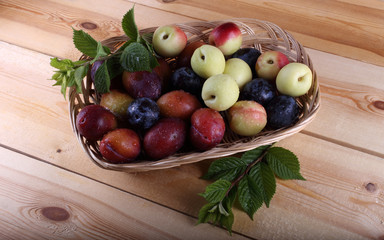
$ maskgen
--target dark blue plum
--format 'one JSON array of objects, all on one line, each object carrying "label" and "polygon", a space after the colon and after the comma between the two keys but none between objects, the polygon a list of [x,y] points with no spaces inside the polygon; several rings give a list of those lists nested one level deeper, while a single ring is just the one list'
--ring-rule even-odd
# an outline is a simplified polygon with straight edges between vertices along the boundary
[{"label": "dark blue plum", "polygon": [[173,72],[173,73],[171,77],[171,87],[175,90],[183,90],[192,94],[199,97],[201,96],[201,92],[204,81],[204,79],[203,79],[196,74],[191,68],[187,67],[182,67],[177,69]]},{"label": "dark blue plum", "polygon": [[294,124],[298,120],[300,112],[300,108],[293,97],[284,95],[279,95],[272,99],[266,107],[267,117],[267,122],[268,126],[274,129],[277,129],[290,126]]},{"label": "dark blue plum", "polygon": [[145,98],[140,98],[136,99],[128,106],[127,113],[127,119],[130,125],[135,128],[139,128],[136,130],[145,130],[151,127],[152,126],[159,120],[160,116],[160,110],[158,106],[155,101],[149,98],[143,97]]},{"label": "dark blue plum", "polygon": [[234,58],[239,58],[245,61],[250,67],[252,71],[254,77],[257,77],[257,74],[255,69],[255,65],[258,58],[261,54],[262,53],[258,50],[254,48],[242,48],[240,49],[231,56]]},{"label": "dark blue plum", "polygon": [[240,99],[243,100],[252,100],[257,102],[265,107],[276,95],[276,90],[273,84],[272,84],[268,81],[262,78],[256,78],[249,82],[245,85],[241,92]]}]

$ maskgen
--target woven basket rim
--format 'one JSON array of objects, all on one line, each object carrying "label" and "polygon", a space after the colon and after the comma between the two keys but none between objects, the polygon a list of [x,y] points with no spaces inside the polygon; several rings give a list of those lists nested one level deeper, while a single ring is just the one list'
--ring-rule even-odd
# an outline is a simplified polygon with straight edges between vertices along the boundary
[{"label": "woven basket rim", "polygon": [[[99,102],[96,96],[88,90],[93,87],[89,80],[89,73],[83,82],[83,89],[88,89],[80,94],[72,87],[69,92],[69,111],[72,128],[78,140],[84,151],[93,162],[100,167],[105,169],[128,172],[139,172],[171,168],[204,160],[228,156],[238,153],[247,151],[263,145],[272,144],[299,132],[312,122],[318,112],[320,105],[320,95],[319,84],[317,80],[317,75],[312,62],[302,45],[294,39],[292,35],[271,22],[250,18],[233,18],[216,21],[199,21],[174,24],[186,31],[188,38],[188,42],[200,40],[206,41],[210,31],[216,26],[225,22],[233,22],[237,24],[242,31],[243,37],[243,43],[242,47],[254,47],[262,52],[268,50],[277,50],[282,52],[288,56],[291,61],[300,62],[305,64],[312,70],[313,76],[313,82],[310,91],[305,95],[299,98],[298,102],[302,105],[302,115],[297,123],[293,126],[277,130],[267,130],[254,137],[240,137],[236,135],[230,137],[236,140],[223,143],[207,151],[201,152],[196,152],[178,153],[160,160],[142,160],[135,162],[120,164],[112,164],[103,159],[98,149],[98,142],[90,142],[80,135],[75,124],[77,114],[82,107],[89,104],[93,104]],[[111,46],[115,48],[128,40],[127,36],[123,35],[105,39],[102,43]],[[140,30],[140,34],[147,33],[152,33],[158,27],[152,27]]]}]

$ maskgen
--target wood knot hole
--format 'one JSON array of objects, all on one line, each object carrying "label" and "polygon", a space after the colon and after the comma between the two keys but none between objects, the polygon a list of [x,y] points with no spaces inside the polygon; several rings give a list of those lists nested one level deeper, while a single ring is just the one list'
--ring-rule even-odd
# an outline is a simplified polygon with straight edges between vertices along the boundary
[{"label": "wood knot hole", "polygon": [[63,151],[61,149],[56,149],[58,150],[55,152],[60,153]]},{"label": "wood knot hole", "polygon": [[367,191],[372,193],[376,191],[377,189],[376,185],[372,183],[369,183],[365,185],[365,188]]},{"label": "wood knot hole", "polygon": [[374,107],[378,108],[379,109],[384,110],[384,101],[376,101],[374,102],[373,103]]},{"label": "wood knot hole", "polygon": [[177,0],[162,0],[162,2],[167,3],[173,2]]},{"label": "wood knot hole", "polygon": [[97,28],[98,26],[95,24],[91,22],[84,22],[80,24],[82,28],[83,27],[85,29],[92,30]]},{"label": "wood knot hole", "polygon": [[46,207],[42,209],[42,215],[51,220],[56,221],[64,221],[68,219],[70,215],[68,211],[62,208],[58,207]]}]

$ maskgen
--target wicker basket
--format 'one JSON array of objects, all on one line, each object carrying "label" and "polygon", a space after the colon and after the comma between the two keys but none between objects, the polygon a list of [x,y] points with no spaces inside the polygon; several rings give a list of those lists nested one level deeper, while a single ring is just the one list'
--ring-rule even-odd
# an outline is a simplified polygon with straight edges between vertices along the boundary
[{"label": "wicker basket", "polygon": [[[72,127],[82,147],[91,160],[99,166],[106,169],[123,171],[128,172],[137,172],[169,168],[192,163],[207,159],[222,157],[249,150],[264,145],[270,144],[279,141],[300,131],[313,120],[319,109],[320,102],[319,89],[316,73],[313,68],[312,63],[303,46],[292,37],[293,36],[276,25],[269,22],[245,18],[237,18],[223,21],[207,22],[193,22],[182,24],[175,24],[185,31],[188,37],[188,42],[202,40],[207,42],[208,36],[211,30],[216,26],[222,23],[230,21],[237,23],[243,34],[243,42],[242,47],[254,47],[262,52],[268,50],[275,50],[280,51],[287,55],[290,61],[298,62],[306,64],[313,72],[313,83],[311,88],[307,94],[297,99],[297,101],[302,111],[298,122],[293,126],[287,128],[276,130],[265,130],[254,137],[241,137],[229,131],[227,131],[223,140],[219,145],[212,149],[202,152],[184,152],[176,154],[161,160],[156,161],[141,159],[135,162],[124,164],[112,164],[104,161],[99,151],[99,142],[88,142],[85,138],[81,136],[76,128],[75,120],[78,113],[84,106],[95,103],[99,103],[100,96],[94,91],[92,83],[89,76],[83,81],[83,93],[79,94],[72,88],[69,94],[69,109]],[[127,40],[127,36],[109,38],[101,43],[115,50]],[[154,32],[155,27],[141,30],[141,34]],[[173,59],[167,59],[172,65]]]}]

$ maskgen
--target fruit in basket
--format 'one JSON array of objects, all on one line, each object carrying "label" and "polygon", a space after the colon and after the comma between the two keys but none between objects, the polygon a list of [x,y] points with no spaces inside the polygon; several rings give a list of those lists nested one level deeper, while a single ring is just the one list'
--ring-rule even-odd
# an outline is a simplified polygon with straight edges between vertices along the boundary
[{"label": "fruit in basket", "polygon": [[128,107],[134,99],[132,97],[125,93],[115,89],[107,93],[105,93],[101,96],[100,105],[108,109],[117,116],[121,118],[125,118],[127,114],[127,109]]},{"label": "fruit in basket", "polygon": [[173,73],[171,77],[170,84],[172,89],[177,90],[183,90],[192,94],[196,96],[201,96],[201,92],[203,84],[205,79],[202,78],[195,73],[191,68],[187,67],[183,67],[176,69]]},{"label": "fruit in basket", "polygon": [[254,136],[260,132],[264,129],[267,123],[267,116],[265,108],[260,104],[254,101],[248,101],[245,100],[236,102],[229,110],[228,113],[229,125],[231,130],[237,134],[243,136]]},{"label": "fruit in basket", "polygon": [[209,36],[209,44],[213,45],[217,47],[222,51],[224,55],[228,56],[234,53],[241,47],[242,41],[242,36],[241,31],[237,25],[235,23],[231,22],[227,22],[219,25],[212,30]]},{"label": "fruit in basket", "polygon": [[151,127],[159,120],[160,116],[160,110],[156,102],[153,100],[149,98],[139,98],[137,99],[136,99],[128,106],[127,111],[127,120],[130,125],[136,129],[140,130],[144,130],[147,129]]},{"label": "fruit in basket", "polygon": [[140,155],[141,149],[140,139],[137,133],[130,129],[115,129],[115,130],[108,132],[102,139],[100,143],[100,152],[103,157],[108,161],[112,163],[125,163],[130,162],[134,160]]},{"label": "fruit in basket", "polygon": [[216,47],[209,45],[203,45],[195,50],[191,58],[191,66],[194,72],[204,79],[206,79],[214,75],[223,73],[225,68],[225,62],[226,64],[225,58],[222,52]]},{"label": "fruit in basket", "polygon": [[231,58],[226,61],[225,69],[223,73],[232,76],[238,85],[240,89],[241,90],[245,84],[252,80],[252,71],[251,69],[246,62],[238,58]]},{"label": "fruit in basket", "polygon": [[258,58],[261,54],[260,51],[254,48],[241,48],[232,55],[232,58],[239,58],[246,62],[249,66],[251,68],[252,72],[254,78],[257,77],[255,68],[256,62]]},{"label": "fruit in basket", "polygon": [[153,35],[152,43],[155,51],[160,55],[164,57],[175,57],[180,54],[185,47],[187,43],[187,37],[184,31],[178,27],[173,25],[168,25],[164,26],[158,27],[155,31]]},{"label": "fruit in basket", "polygon": [[157,58],[159,65],[154,68],[153,71],[157,73],[160,78],[161,82],[161,88],[163,93],[167,91],[169,86],[170,78],[172,74],[172,72],[171,68],[166,60],[162,58]]},{"label": "fruit in basket", "polygon": [[257,60],[255,67],[258,76],[267,80],[274,81],[277,75],[281,68],[282,68],[289,63],[289,61],[288,57],[284,54],[278,51],[266,51],[261,54]]},{"label": "fruit in basket", "polygon": [[182,52],[178,55],[176,62],[176,68],[187,67],[191,68],[191,58],[195,50],[206,43],[202,42],[203,41],[195,41],[197,42],[192,42],[186,46]]},{"label": "fruit in basket", "polygon": [[122,79],[124,87],[129,95],[136,99],[137,98],[147,97],[151,99],[156,100],[160,97],[162,91],[161,88],[161,80],[158,74],[154,71],[150,72],[146,71],[140,71],[132,72],[124,71]]},{"label": "fruit in basket", "polygon": [[76,126],[80,134],[88,140],[95,141],[100,139],[108,132],[117,128],[117,120],[115,116],[112,112],[100,105],[87,105],[80,111],[76,118]]},{"label": "fruit in basket", "polygon": [[197,97],[189,93],[182,90],[174,90],[163,95],[157,100],[157,104],[160,109],[160,114],[164,117],[173,117],[180,118],[184,120],[189,120],[194,111],[202,107]]},{"label": "fruit in basket", "polygon": [[148,130],[144,137],[143,144],[143,148],[147,156],[152,159],[159,159],[164,158],[171,155],[175,153],[182,148],[185,142],[187,135],[186,123],[182,120],[178,118],[163,118],[156,124]]},{"label": "fruit in basket", "polygon": [[211,77],[206,80],[203,85],[202,92],[202,98],[204,102],[208,107],[218,111],[223,111],[228,109],[238,100],[239,94],[239,88],[236,82],[230,75],[226,74],[219,74]]},{"label": "fruit in basket", "polygon": [[266,107],[268,127],[269,126],[274,129],[277,129],[290,126],[296,122],[299,118],[300,110],[298,105],[294,97],[283,95],[279,95],[274,98],[270,101]]},{"label": "fruit in basket", "polygon": [[269,81],[266,80],[262,78],[256,78],[246,84],[242,90],[240,94],[240,99],[243,100],[251,100],[255,101],[259,103],[265,107],[268,102],[272,100],[276,95],[276,89],[274,85]]},{"label": "fruit in basket", "polygon": [[279,72],[276,78],[276,85],[277,89],[280,93],[294,97],[298,97],[306,94],[311,87],[312,83],[312,72],[310,68],[306,65],[302,63],[290,63],[282,68]]},{"label": "fruit in basket", "polygon": [[202,108],[197,110],[192,114],[191,119],[191,125],[189,135],[190,141],[192,145],[196,148],[201,151],[210,149],[218,145],[222,140],[224,136],[225,130],[225,123],[223,118],[218,111],[208,108]]}]

